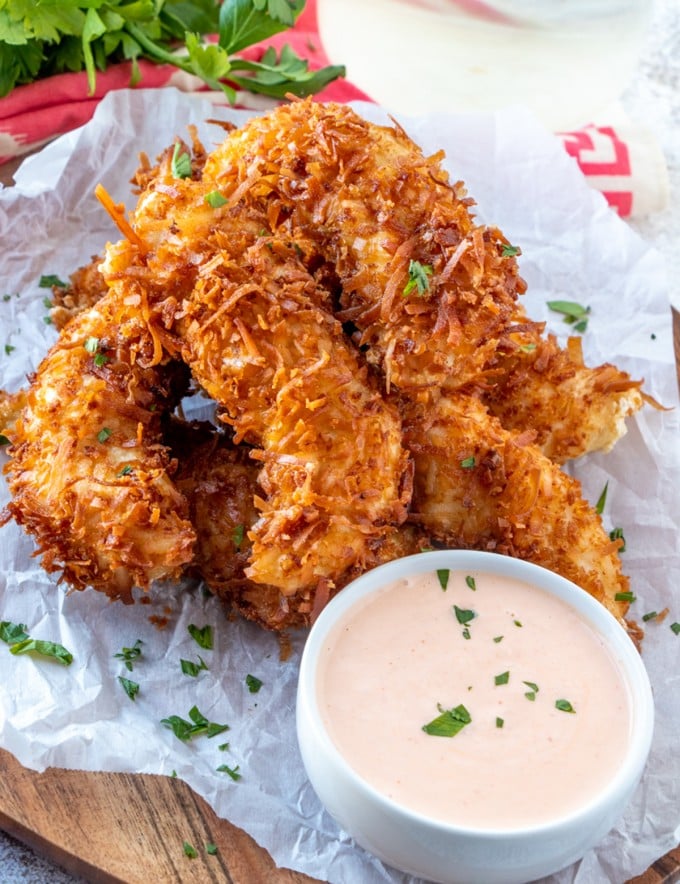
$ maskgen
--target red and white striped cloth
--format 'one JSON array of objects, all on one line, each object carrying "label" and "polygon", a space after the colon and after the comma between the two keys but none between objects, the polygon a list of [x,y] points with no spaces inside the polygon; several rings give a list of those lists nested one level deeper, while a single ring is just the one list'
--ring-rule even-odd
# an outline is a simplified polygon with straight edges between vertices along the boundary
[{"label": "red and white striped cloth", "polygon": [[[623,217],[648,214],[664,207],[667,201],[667,175],[663,155],[650,134],[624,121],[608,125],[590,125],[573,132],[557,133],[591,184],[603,193],[610,205]],[[127,62],[109,67],[105,72],[98,72],[95,95],[88,95],[86,72],[61,74],[17,88],[0,102],[0,164],[36,149],[56,136],[81,126],[91,118],[99,100],[110,90],[130,87],[131,64]],[[316,0],[309,0],[294,28],[241,53],[256,60],[270,44],[278,48],[288,42],[299,55],[308,59],[311,68],[317,69],[330,63],[319,40],[316,16]],[[137,86],[147,88],[174,86],[185,91],[206,91],[207,87],[197,78],[189,76],[169,65],[158,65],[142,60],[139,64],[141,76]],[[319,99],[343,102],[354,100],[372,100],[359,87],[344,78],[333,82],[319,94]],[[246,93],[238,93],[238,104],[242,107],[262,108],[271,105],[272,101]]]}]

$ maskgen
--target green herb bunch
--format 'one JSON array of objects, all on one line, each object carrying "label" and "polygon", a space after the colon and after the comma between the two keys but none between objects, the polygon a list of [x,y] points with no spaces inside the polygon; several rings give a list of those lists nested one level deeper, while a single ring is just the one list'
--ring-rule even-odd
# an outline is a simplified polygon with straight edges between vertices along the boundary
[{"label": "green herb bunch", "polygon": [[[290,93],[301,96],[314,94],[345,72],[343,66],[331,66],[318,71],[310,71],[307,63],[286,44],[279,53],[270,47],[257,62],[240,58],[236,53],[293,26],[304,7],[305,0],[189,0],[0,0],[0,97],[6,96],[17,86],[59,73],[87,71],[89,94],[94,94],[97,70],[104,71],[108,65],[126,60],[132,62],[131,85],[136,85],[140,77],[138,59],[143,58],[159,63],[167,63],[198,77],[213,89],[222,89],[233,104],[237,88],[278,98]],[[206,40],[207,35],[217,35],[217,43]]]}]

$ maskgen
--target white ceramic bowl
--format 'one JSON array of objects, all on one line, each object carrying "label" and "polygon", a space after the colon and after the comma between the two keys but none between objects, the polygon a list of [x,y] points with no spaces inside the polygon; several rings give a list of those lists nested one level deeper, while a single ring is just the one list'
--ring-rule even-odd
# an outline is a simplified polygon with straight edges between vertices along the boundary
[{"label": "white ceramic bowl", "polygon": [[[393,867],[433,881],[460,884],[518,884],[549,875],[573,863],[603,839],[621,815],[642,774],[651,743],[654,714],[651,687],[640,655],[625,631],[607,610],[581,589],[552,572],[526,562],[491,553],[456,550],[439,550],[406,557],[368,571],[338,594],[323,611],[311,630],[302,657],[297,699],[297,732],[303,761],[312,786],[334,819],[365,848]],[[604,639],[628,684],[632,718],[631,734],[627,752],[617,772],[602,791],[575,812],[551,822],[518,829],[467,828],[438,821],[396,804],[359,776],[340,753],[323,724],[317,696],[317,668],[324,641],[340,617],[359,601],[390,582],[434,569],[506,575],[553,594],[577,610]]]}]

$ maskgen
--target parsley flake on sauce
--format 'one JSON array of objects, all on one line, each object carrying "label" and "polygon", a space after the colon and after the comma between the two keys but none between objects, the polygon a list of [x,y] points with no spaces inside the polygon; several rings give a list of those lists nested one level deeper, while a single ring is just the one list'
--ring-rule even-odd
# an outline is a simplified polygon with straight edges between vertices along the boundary
[{"label": "parsley flake on sauce", "polygon": [[555,701],[555,707],[560,711],[571,713],[575,713],[575,709],[569,701],[565,699],[559,699]]},{"label": "parsley flake on sauce", "polygon": [[538,684],[527,681],[523,681],[523,684],[527,686],[530,690],[523,695],[532,702],[535,701],[539,689]]},{"label": "parsley flake on sauce", "polygon": [[465,583],[471,590],[476,591],[476,581],[474,577],[468,574],[465,578]]},{"label": "parsley flake on sauce", "polygon": [[403,296],[408,296],[415,288],[420,296],[424,295],[429,289],[429,276],[433,274],[433,269],[431,265],[424,265],[416,260],[410,260],[409,264],[408,273],[409,278],[407,283],[403,290]]},{"label": "parsley flake on sauce", "polygon": [[427,724],[422,726],[422,730],[429,735],[444,737],[452,737],[459,733],[465,726],[471,722],[471,717],[465,706],[461,704],[449,710],[444,709],[439,703],[437,707],[441,714]]},{"label": "parsley flake on sauce", "polygon": [[494,677],[494,684],[498,686],[499,685],[503,685],[508,684],[510,675],[509,671],[506,671]]},{"label": "parsley flake on sauce", "polygon": [[504,724],[504,719],[500,717],[496,717],[496,728],[501,729],[503,728]]},{"label": "parsley flake on sauce", "polygon": [[443,591],[447,590],[450,573],[450,569],[437,569],[436,573],[441,587]]},{"label": "parsley flake on sauce", "polygon": [[454,604],[453,608],[457,620],[460,624],[464,625],[472,621],[476,617],[476,613],[470,609],[463,609]]}]

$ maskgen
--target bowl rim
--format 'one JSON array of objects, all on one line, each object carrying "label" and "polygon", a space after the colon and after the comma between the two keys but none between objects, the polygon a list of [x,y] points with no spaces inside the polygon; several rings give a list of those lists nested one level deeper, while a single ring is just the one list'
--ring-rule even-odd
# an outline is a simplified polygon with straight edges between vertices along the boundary
[{"label": "bowl rim", "polygon": [[[531,836],[555,834],[604,808],[617,805],[636,785],[643,771],[651,747],[655,714],[652,688],[640,653],[619,620],[596,599],[573,582],[539,565],[498,553],[476,550],[437,549],[419,552],[390,561],[366,572],[351,582],[326,605],[310,629],[301,658],[297,697],[297,728],[301,727],[300,709],[304,709],[314,732],[343,774],[356,786],[368,793],[373,801],[408,821],[451,835],[518,840]],[[317,701],[316,670],[324,639],[340,617],[355,604],[398,577],[410,576],[441,567],[459,571],[464,570],[500,574],[530,583],[562,600],[580,614],[601,637],[616,661],[623,663],[622,674],[628,688],[631,713],[630,738],[623,762],[607,785],[580,807],[545,822],[517,827],[466,826],[431,817],[390,799],[361,776],[347,761],[324,726]]]}]

